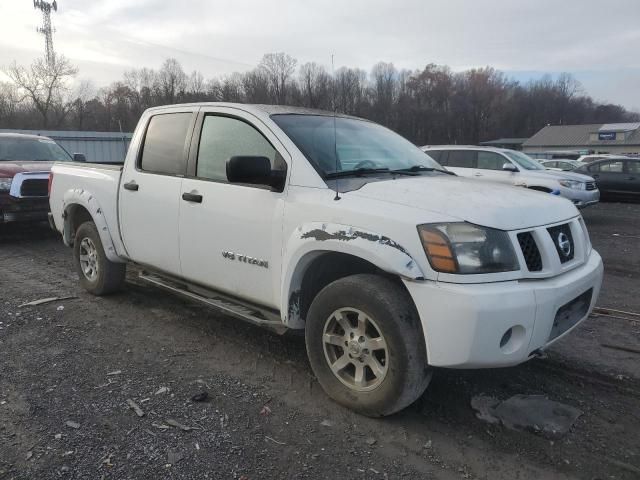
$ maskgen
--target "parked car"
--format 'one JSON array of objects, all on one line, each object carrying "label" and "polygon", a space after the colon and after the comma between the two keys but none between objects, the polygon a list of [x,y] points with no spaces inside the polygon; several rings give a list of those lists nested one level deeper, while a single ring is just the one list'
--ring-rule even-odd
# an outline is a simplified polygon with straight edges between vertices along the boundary
[{"label": "parked car", "polygon": [[51,176],[51,223],[72,250],[81,285],[92,294],[105,295],[122,287],[128,262],[142,266],[142,279],[167,290],[218,309],[232,316],[276,330],[303,329],[310,363],[323,389],[336,401],[362,414],[377,416],[392,414],[416,400],[429,384],[433,367],[482,368],[515,365],[534,357],[587,318],[599,295],[603,272],[602,259],[591,246],[585,224],[574,205],[556,196],[469,180],[452,175],[408,141],[376,123],[331,113],[290,107],[207,103],[151,108],[143,114],[135,132],[123,167],[64,163],[54,165]]},{"label": "parked car", "polygon": [[48,193],[47,188],[50,169],[54,162],[70,162],[73,158],[61,147],[48,137],[8,133],[0,133],[0,224],[9,222],[24,221],[46,221],[49,210]]},{"label": "parked car", "polygon": [[577,160],[585,164],[587,164],[598,160],[611,159],[625,159],[628,157],[623,155],[605,154],[591,154],[582,156]]},{"label": "parked car", "polygon": [[640,158],[631,158],[617,157],[594,161],[576,171],[592,176],[596,182],[603,198],[612,199],[640,199]]},{"label": "parked car", "polygon": [[559,150],[555,151],[535,152],[527,152],[526,154],[530,157],[538,161],[543,160],[564,159],[579,160],[584,154],[584,152],[569,150]]},{"label": "parked car", "polygon": [[539,161],[540,164],[544,166],[547,170],[564,171],[572,171],[586,164],[576,160],[564,159],[560,159],[558,160],[547,160]]},{"label": "parked car", "polygon": [[487,147],[465,146],[446,146],[430,147],[426,146],[422,148],[426,153],[448,169],[461,176],[492,182],[524,187],[530,189],[559,195],[570,200],[580,209],[595,204],[599,201],[599,192],[594,179],[588,176],[571,172],[558,172],[546,170],[542,165],[522,152],[511,150]]}]

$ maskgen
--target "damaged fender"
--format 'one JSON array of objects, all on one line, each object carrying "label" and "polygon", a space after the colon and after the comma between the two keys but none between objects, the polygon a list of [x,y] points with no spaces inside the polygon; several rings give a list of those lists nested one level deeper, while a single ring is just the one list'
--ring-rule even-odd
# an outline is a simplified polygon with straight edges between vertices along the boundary
[{"label": "damaged fender", "polygon": [[127,260],[118,255],[103,212],[96,198],[89,192],[83,189],[72,189],[65,192],[63,199],[63,218],[64,222],[63,233],[63,239],[66,246],[71,246],[73,241],[73,233],[70,224],[71,220],[69,212],[73,205],[79,205],[85,208],[90,214],[100,236],[106,256],[110,261],[118,263],[123,263]]},{"label": "damaged fender", "polygon": [[314,259],[326,252],[336,252],[353,255],[369,262],[383,270],[409,280],[419,280],[424,278],[423,272],[404,247],[388,237],[377,233],[346,225],[326,223],[308,223],[295,229],[287,243],[282,264],[287,268],[283,273],[282,297],[281,301],[284,323],[291,328],[302,328],[304,324],[299,311],[300,288],[307,268]]}]

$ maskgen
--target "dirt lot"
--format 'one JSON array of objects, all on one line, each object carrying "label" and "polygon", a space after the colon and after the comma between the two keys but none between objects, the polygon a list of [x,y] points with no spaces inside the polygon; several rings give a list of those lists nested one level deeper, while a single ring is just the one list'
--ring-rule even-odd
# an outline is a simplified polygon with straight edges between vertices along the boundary
[{"label": "dirt lot", "polygon": [[[139,283],[131,271],[126,292],[107,298],[94,298],[79,289],[70,253],[46,226],[4,229],[0,239],[0,479],[76,478],[80,479],[203,478],[244,479],[308,478],[561,479],[640,479],[640,355],[601,346],[606,343],[639,349],[640,322],[594,315],[569,337],[552,348],[547,357],[513,368],[488,371],[437,371],[427,393],[405,412],[383,420],[362,418],[330,402],[312,377],[301,337],[272,334],[167,295]],[[584,211],[594,244],[605,259],[606,279],[598,305],[640,313],[640,205],[607,203]],[[543,394],[584,411],[568,435],[552,441],[534,433],[513,431],[478,420],[469,405],[472,397],[482,393],[504,399],[514,394]],[[51,296],[78,296],[72,299],[35,307],[18,308],[24,302]],[[210,394],[207,402],[193,402],[190,397],[206,389]],[[145,413],[139,418],[126,402],[133,399]],[[174,422],[191,428],[187,431],[169,424]]]}]

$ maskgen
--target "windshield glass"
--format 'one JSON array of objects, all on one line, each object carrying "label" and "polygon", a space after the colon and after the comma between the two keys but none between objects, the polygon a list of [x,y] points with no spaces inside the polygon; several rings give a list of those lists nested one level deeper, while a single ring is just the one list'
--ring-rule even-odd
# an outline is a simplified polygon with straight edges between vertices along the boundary
[{"label": "windshield glass", "polygon": [[515,151],[503,151],[507,156],[520,167],[527,170],[545,170],[545,167],[535,160],[525,154],[521,152]]},{"label": "windshield glass", "polygon": [[61,147],[52,140],[44,138],[39,139],[25,138],[0,138],[0,161],[46,161],[50,162],[57,161],[72,161],[71,156]]},{"label": "windshield glass", "polygon": [[359,169],[379,169],[398,170],[419,167],[443,169],[438,163],[406,139],[388,129],[377,124],[361,120],[337,117],[317,115],[277,114],[270,117],[282,129],[323,176],[345,173]]}]

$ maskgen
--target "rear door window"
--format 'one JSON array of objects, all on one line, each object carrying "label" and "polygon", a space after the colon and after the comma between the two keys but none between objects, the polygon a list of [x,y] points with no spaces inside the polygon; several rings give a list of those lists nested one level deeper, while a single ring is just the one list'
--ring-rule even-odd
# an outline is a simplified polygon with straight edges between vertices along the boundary
[{"label": "rear door window", "polygon": [[185,146],[190,125],[193,115],[192,113],[167,113],[153,116],[150,120],[147,129],[140,161],[141,170],[153,173],[169,175],[185,175],[187,162],[185,151]]},{"label": "rear door window", "polygon": [[500,155],[496,153],[492,152],[479,151],[477,154],[477,167],[475,167],[479,169],[494,170],[502,170],[505,163],[509,162]]},{"label": "rear door window", "polygon": [[640,160],[636,161],[627,161],[627,169],[628,173],[635,174],[640,174]]},{"label": "rear door window", "polygon": [[475,168],[476,162],[476,152],[471,150],[450,150],[448,157],[448,162],[447,166],[453,167],[464,168]]},{"label": "rear door window", "polygon": [[621,161],[613,161],[609,162],[605,162],[600,164],[600,172],[621,173],[623,172],[623,162]]}]

